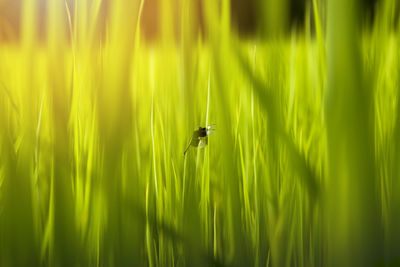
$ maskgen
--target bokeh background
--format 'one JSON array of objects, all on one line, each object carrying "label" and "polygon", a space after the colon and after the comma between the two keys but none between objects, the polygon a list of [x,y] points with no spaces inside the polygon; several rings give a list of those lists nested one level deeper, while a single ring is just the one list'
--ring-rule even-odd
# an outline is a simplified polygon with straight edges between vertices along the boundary
[{"label": "bokeh background", "polygon": [[[261,4],[256,0],[250,0],[246,1],[240,0],[230,0],[231,12],[231,22],[235,29],[243,36],[255,36],[262,25],[260,25],[258,17],[263,15],[258,12]],[[0,40],[5,41],[9,41],[14,40],[20,36],[20,21],[21,16],[22,0],[0,0],[1,31]],[[156,0],[149,0],[144,2],[141,24],[144,36],[148,39],[152,40],[160,36],[159,20],[160,14],[160,1]],[[306,9],[311,6],[311,0],[289,0],[287,4],[288,6],[287,11],[289,23],[288,30],[292,26],[296,26],[299,28],[304,25],[306,13]],[[46,0],[38,0],[37,2],[39,24],[39,34],[43,39],[45,34],[47,2]],[[364,0],[364,16],[371,20],[375,14],[375,10],[379,0]],[[194,5],[197,6],[198,14],[197,22],[199,30],[204,29],[204,23],[202,13],[202,0],[193,0]],[[102,6],[103,20],[110,9],[108,7],[110,1],[103,1]],[[173,1],[175,18],[179,18],[179,1]],[[175,19],[175,30],[179,32],[179,20]],[[74,0],[67,0],[70,6],[74,6]],[[70,15],[74,16],[73,8]]]},{"label": "bokeh background", "polygon": [[[0,266],[358,266],[400,266],[400,78],[399,71],[400,49],[399,2],[395,0],[364,1],[360,0],[255,0],[251,1],[227,0],[86,0],[0,0]],[[216,133],[209,137],[206,148],[192,147],[183,155],[195,128],[216,123]]]}]

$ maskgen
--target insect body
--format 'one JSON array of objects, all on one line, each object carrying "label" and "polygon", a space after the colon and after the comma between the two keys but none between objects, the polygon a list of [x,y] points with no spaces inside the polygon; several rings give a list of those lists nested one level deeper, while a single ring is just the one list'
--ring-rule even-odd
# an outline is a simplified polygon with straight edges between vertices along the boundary
[{"label": "insect body", "polygon": [[183,154],[185,157],[185,155],[189,148],[191,146],[203,148],[204,147],[208,144],[208,137],[214,130],[215,132],[215,124],[205,127],[198,127],[198,129],[194,131],[191,139],[189,144]]}]

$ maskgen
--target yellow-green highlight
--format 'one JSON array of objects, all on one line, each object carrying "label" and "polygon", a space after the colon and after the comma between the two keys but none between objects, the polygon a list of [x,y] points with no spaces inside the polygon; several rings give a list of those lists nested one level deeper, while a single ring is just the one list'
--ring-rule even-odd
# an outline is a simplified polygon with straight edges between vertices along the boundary
[{"label": "yellow-green highlight", "polygon": [[[304,28],[289,27],[288,1],[258,1],[257,20],[260,30],[251,40],[239,36],[231,22],[230,1],[205,0],[201,12],[191,0],[172,1],[160,0],[160,37],[154,41],[145,40],[141,23],[142,13],[147,0],[113,1],[48,1],[45,41],[38,37],[38,0],[23,0],[20,37],[17,42],[0,42],[0,266],[385,266],[399,261],[400,233],[398,229],[400,200],[399,163],[399,46],[400,30],[395,11],[399,4],[394,0],[380,1],[372,26],[361,19],[362,1],[313,0],[308,3]],[[195,128],[216,123],[218,129],[204,149],[190,148],[186,156],[182,155]],[[198,25],[200,14],[204,20],[203,34]],[[102,9],[106,3],[108,12],[106,18]]]}]

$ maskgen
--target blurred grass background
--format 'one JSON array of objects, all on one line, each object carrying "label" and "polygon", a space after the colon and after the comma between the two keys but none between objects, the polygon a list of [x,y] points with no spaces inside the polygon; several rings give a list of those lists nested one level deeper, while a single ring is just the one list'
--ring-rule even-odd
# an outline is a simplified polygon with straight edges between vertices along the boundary
[{"label": "blurred grass background", "polygon": [[[237,17],[246,2],[203,0],[158,1],[156,19],[150,19],[147,0],[114,0],[63,1],[21,0],[17,14],[0,17],[2,38],[0,51],[0,266],[398,266],[400,259],[400,167],[399,64],[399,3],[395,0],[377,0],[371,16],[365,1],[357,0],[314,0],[304,2],[304,16],[294,21],[291,0],[250,1],[255,15],[246,25],[254,30],[243,34]],[[185,158],[182,154],[195,128],[213,123],[217,124],[217,133],[209,138],[209,145],[203,149],[191,148]],[[147,37],[153,28],[158,30],[155,38]]]}]

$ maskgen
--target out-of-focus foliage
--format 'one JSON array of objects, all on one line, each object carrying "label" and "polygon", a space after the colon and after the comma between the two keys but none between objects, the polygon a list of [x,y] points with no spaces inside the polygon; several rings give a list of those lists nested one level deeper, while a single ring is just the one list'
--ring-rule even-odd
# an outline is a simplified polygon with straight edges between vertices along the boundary
[{"label": "out-of-focus foliage", "polygon": [[[256,20],[261,29],[252,40],[240,38],[232,26],[230,0],[204,0],[201,8],[191,0],[159,0],[159,19],[160,39],[146,43],[141,25],[146,0],[114,1],[47,1],[44,40],[38,32],[43,18],[39,18],[40,1],[24,0],[20,17],[20,38],[14,43],[0,43],[0,266],[382,266],[398,263],[400,247],[400,190],[399,48],[400,33],[396,14],[397,0],[384,0],[378,5],[373,25],[366,25],[358,12],[363,9],[361,0],[313,0],[308,4],[303,28],[291,28],[288,17],[289,1],[259,1]],[[195,128],[216,123],[218,129],[204,149],[191,148],[186,156],[181,156]],[[203,34],[198,30],[200,17],[204,22]],[[109,12],[105,19],[104,4]]]}]

